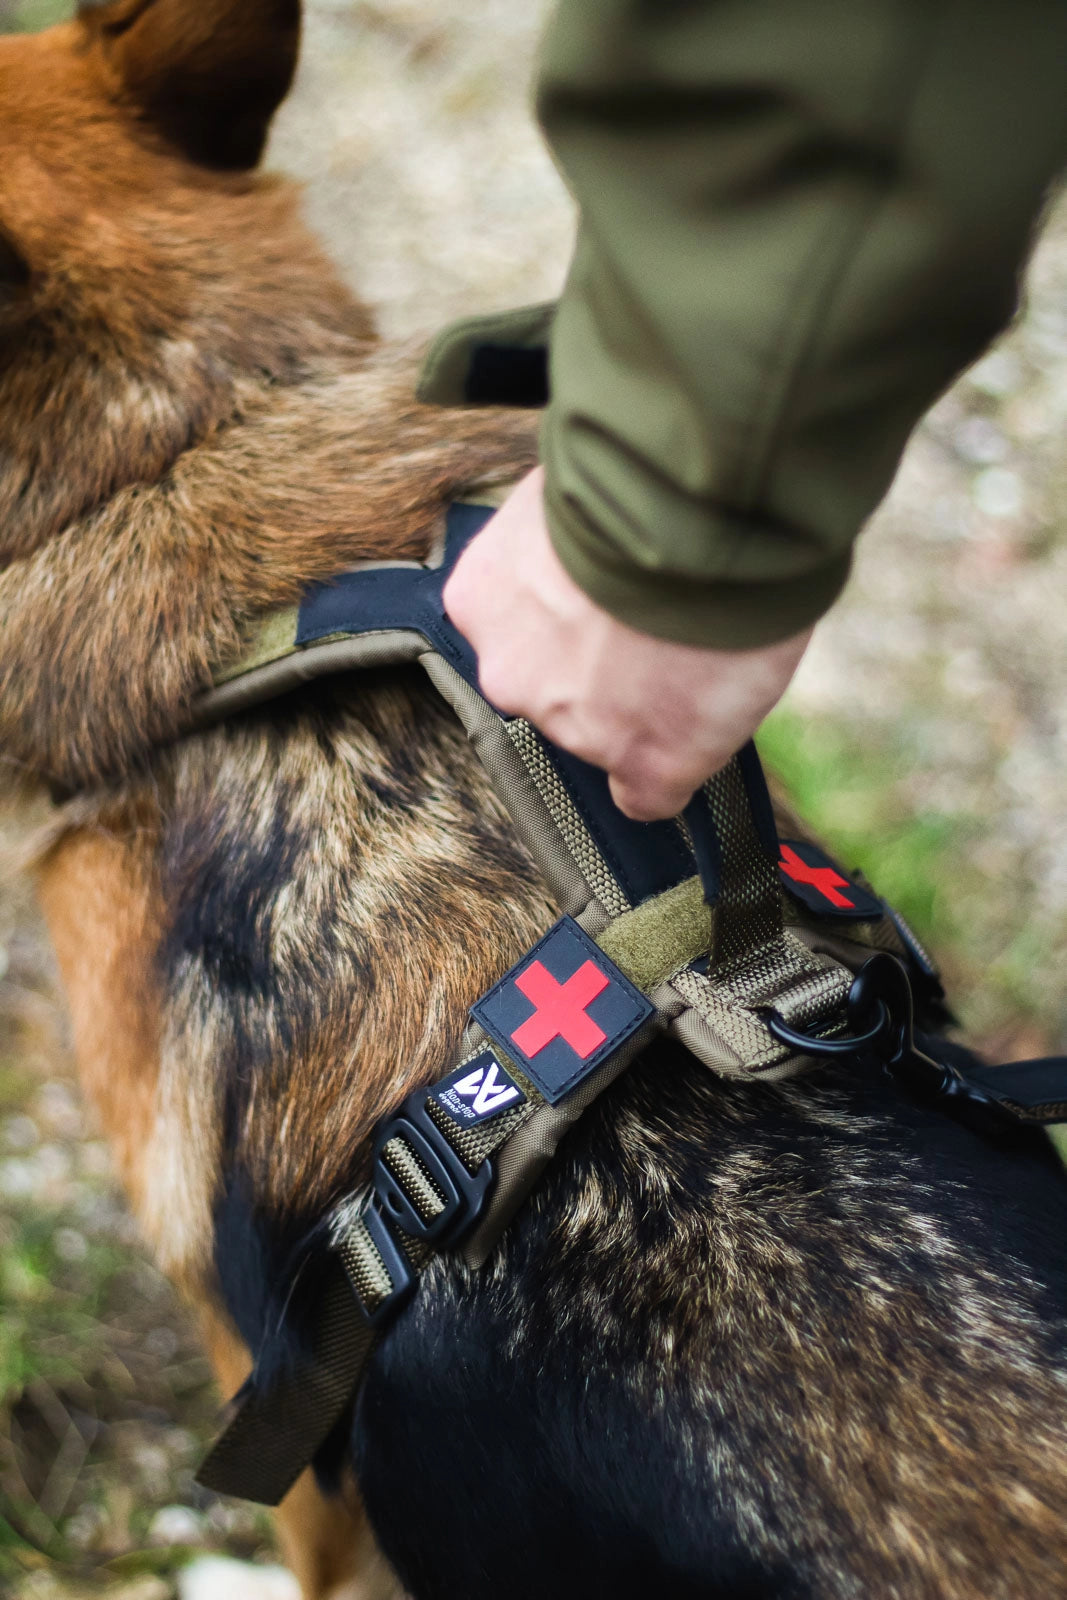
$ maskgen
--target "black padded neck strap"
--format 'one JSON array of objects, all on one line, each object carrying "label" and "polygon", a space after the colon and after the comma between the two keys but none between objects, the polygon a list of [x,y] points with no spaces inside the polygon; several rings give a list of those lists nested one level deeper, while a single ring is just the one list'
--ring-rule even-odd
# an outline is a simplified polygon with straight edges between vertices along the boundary
[{"label": "black padded neck strap", "polygon": [[[447,511],[444,554],[440,566],[394,565],[352,571],[310,590],[300,607],[295,643],[300,649],[332,637],[411,630],[417,632],[473,689],[478,687],[476,659],[468,643],[445,613],[442,597],[444,586],[463,549],[494,513],[492,507],[458,502]],[[626,817],[613,803],[604,772],[542,739],[542,746],[579,809],[603,857],[633,905],[679,884],[694,873],[694,859],[675,821],[642,823]]]}]

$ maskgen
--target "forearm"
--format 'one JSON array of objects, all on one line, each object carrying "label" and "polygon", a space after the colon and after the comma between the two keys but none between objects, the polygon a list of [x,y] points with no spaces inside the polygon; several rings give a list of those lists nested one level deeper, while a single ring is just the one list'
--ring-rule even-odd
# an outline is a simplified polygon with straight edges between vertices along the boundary
[{"label": "forearm", "polygon": [[547,40],[538,97],[544,127],[582,208],[582,235],[552,334],[552,396],[542,435],[552,540],[567,569],[593,598],[630,625],[689,643],[750,646],[793,634],[827,608],[846,579],[852,540],[889,485],[912,426],[936,395],[1011,316],[1034,219],[1066,145],[1061,66],[1067,47],[1067,10],[1034,0],[891,4],[886,0],[748,0],[747,5],[645,6],[633,0],[563,0]]}]

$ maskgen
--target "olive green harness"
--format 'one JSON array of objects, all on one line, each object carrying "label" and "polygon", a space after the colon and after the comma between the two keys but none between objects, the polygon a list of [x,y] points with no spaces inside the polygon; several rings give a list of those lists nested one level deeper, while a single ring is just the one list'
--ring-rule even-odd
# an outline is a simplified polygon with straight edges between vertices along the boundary
[{"label": "olive green harness", "polygon": [[417,661],[456,712],[564,916],[475,1006],[450,1073],[416,1092],[376,1131],[372,1183],[337,1206],[327,1221],[331,1268],[318,1313],[315,1344],[298,1376],[267,1386],[252,1378],[237,1398],[234,1416],[199,1473],[205,1486],[276,1504],[321,1446],[356,1393],[375,1343],[414,1292],[424,1266],[440,1251],[456,1251],[471,1269],[481,1266],[569,1128],[657,1032],[675,1037],[712,1071],[738,1079],[780,1079],[794,1074],[817,1055],[874,1047],[919,1091],[981,1107],[990,1114],[1048,1123],[1067,1117],[1067,1063],[1021,1063],[1031,1074],[978,1082],[922,1054],[911,1039],[911,995],[940,996],[937,973],[903,920],[870,890],[805,840],[779,841],[755,749],[749,745],[671,822],[638,824],[615,809],[602,773],[551,745],[525,719],[502,716],[479,693],[474,655],[443,612],[442,586],[461,549],[492,512],[482,495],[451,507],[443,547],[428,563],[367,563],[310,592],[300,606],[262,619],[241,662],[220,679],[198,708],[201,723],[216,721],[337,671]]}]

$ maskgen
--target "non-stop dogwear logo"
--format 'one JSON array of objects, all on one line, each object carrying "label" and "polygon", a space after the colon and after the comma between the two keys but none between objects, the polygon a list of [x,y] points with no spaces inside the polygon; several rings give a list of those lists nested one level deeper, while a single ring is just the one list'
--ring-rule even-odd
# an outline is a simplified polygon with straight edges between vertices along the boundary
[{"label": "non-stop dogwear logo", "polygon": [[653,1007],[571,918],[564,918],[473,1009],[473,1014],[507,1056],[517,1062],[550,1102],[557,1102],[629,1038],[653,1013]]},{"label": "non-stop dogwear logo", "polygon": [[480,1123],[524,1101],[525,1095],[490,1050],[485,1050],[450,1074],[431,1091],[433,1099],[460,1125]]}]

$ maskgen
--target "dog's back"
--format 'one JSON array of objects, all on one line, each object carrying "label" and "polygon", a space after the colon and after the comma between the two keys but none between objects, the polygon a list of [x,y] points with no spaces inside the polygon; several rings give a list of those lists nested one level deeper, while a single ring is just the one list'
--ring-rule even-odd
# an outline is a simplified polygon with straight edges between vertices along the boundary
[{"label": "dog's back", "polygon": [[[547,926],[555,912],[448,710],[404,672],[360,676],[179,741],[192,697],[237,648],[249,619],[362,556],[420,553],[457,490],[519,472],[533,456],[529,425],[498,413],[435,414],[410,402],[410,383],[302,233],[284,187],[248,176],[295,51],[296,0],[115,0],[38,40],[0,41],[0,607],[0,740],[17,768],[69,799],[41,869],[42,892],[67,985],[84,1079],[105,1120],[138,1212],[164,1263],[200,1306],[222,1381],[235,1386],[283,1306],[293,1341],[314,1309],[315,1232],[328,1208],[366,1177],[370,1126],[449,1064],[467,1007]],[[582,1122],[482,1274],[439,1263],[379,1350],[348,1436],[318,1463],[336,1500],[303,1482],[288,1513],[290,1549],[310,1594],[389,1592],[346,1479],[353,1463],[385,1551],[414,1596],[649,1594],[1036,1596],[1055,1591],[1064,1562],[1067,1439],[1062,1420],[1060,1176],[1035,1140],[1004,1150],[913,1106],[857,1066],[781,1088],[727,1086],[666,1045],[649,1052]]]},{"label": "dog's back", "polygon": [[573,1136],[486,1274],[438,1273],[380,1354],[355,1423],[356,1453],[366,1500],[383,1546],[417,1596],[566,1596],[1019,1596],[1057,1592],[1065,1553],[1057,1530],[1064,1499],[1061,1177],[1030,1152],[992,1154],[975,1136],[904,1107],[888,1082],[851,1068],[817,1082],[752,1089],[714,1082],[681,1051],[652,1050]]},{"label": "dog's back", "polygon": [[[1001,1146],[905,1100],[885,1076],[857,1060],[784,1086],[723,1084],[673,1045],[653,1047],[580,1123],[483,1272],[438,1262],[376,1357],[351,1427],[318,1461],[328,1485],[354,1463],[375,1531],[409,1592],[420,1597],[559,1596],[920,1594],[993,1597],[1053,1593],[1065,1555],[1060,1527],[1065,1501],[1062,1174],[1039,1135]],[[174,1033],[175,1093],[194,1097],[223,1187],[206,1228],[226,1310],[250,1349],[296,1354],[316,1313],[317,1227],[328,1208],[366,1175],[368,1124],[411,1085],[446,1071],[464,1006],[552,917],[447,712],[416,682],[392,678],[295,699],[179,747],[152,775],[162,799],[160,984]],[[174,1140],[182,1123],[171,1105],[164,1126]],[[188,1180],[196,1144],[179,1141]]]}]

